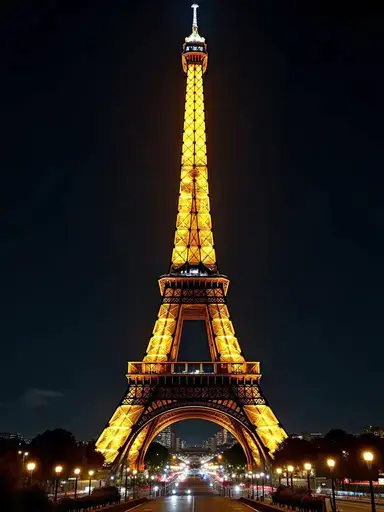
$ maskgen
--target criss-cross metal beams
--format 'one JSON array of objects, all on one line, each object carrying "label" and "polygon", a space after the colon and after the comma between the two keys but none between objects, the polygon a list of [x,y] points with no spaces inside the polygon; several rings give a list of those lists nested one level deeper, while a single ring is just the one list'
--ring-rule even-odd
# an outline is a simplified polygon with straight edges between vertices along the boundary
[{"label": "criss-cross metal beams", "polygon": [[[183,68],[186,73],[186,92],[179,197],[174,243],[169,274],[160,278],[159,283],[162,298],[156,322],[143,361],[152,364],[172,362],[177,360],[183,321],[187,319],[200,319],[205,321],[212,362],[247,365],[230,317],[226,299],[229,280],[218,272],[213,239],[208,180],[203,82],[203,77],[208,59],[205,41],[194,26],[192,34],[184,40],[182,59]],[[278,420],[260,392],[258,378],[240,381],[237,371],[226,380],[219,380],[216,376],[206,381],[187,376],[185,381],[172,377],[158,376],[156,380],[143,376],[141,382],[130,377],[128,390],[97,441],[97,448],[105,457],[107,463],[115,463],[125,456],[132,467],[141,464],[144,448],[164,417],[171,421],[176,417],[187,419],[192,413],[208,419],[207,410],[223,424],[230,422],[247,454],[258,465],[261,459],[270,457],[286,435]],[[172,416],[170,412],[178,410],[177,416]]]}]

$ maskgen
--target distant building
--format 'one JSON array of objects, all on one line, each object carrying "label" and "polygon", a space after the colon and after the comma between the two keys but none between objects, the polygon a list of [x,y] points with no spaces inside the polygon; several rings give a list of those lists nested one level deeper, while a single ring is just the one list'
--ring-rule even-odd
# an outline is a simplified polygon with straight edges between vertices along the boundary
[{"label": "distant building", "polygon": [[217,441],[215,437],[211,437],[208,441],[209,442],[208,447],[212,454],[217,452]]},{"label": "distant building", "polygon": [[8,433],[4,432],[0,434],[0,457],[4,456],[6,453],[18,451],[20,454],[20,450],[26,455],[28,450],[26,445],[29,445],[30,440],[20,434],[16,433]]},{"label": "distant building", "polygon": [[7,440],[13,440],[17,441],[21,444],[29,444],[31,440],[28,438],[19,433],[12,433],[0,432],[0,439]]},{"label": "distant building", "polygon": [[173,433],[170,425],[169,427],[165,427],[155,438],[154,441],[162,445],[168,449],[171,450],[173,449]]},{"label": "distant building", "polygon": [[236,440],[232,434],[225,429],[224,428],[215,434],[216,444],[216,448],[229,448],[235,444]]},{"label": "distant building", "polygon": [[366,434],[372,434],[378,437],[383,438],[384,438],[384,427],[376,426],[371,426],[371,425],[364,429],[363,433]]},{"label": "distant building", "polygon": [[291,438],[304,439],[302,440],[310,441],[314,439],[318,439],[323,437],[323,434],[319,432],[302,432],[298,434],[294,433],[290,435]]}]

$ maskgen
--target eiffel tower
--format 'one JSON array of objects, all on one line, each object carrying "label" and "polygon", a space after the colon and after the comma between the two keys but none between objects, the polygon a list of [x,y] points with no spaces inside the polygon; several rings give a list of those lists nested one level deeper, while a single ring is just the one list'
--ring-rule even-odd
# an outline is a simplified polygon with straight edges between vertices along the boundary
[{"label": "eiffel tower", "polygon": [[[123,463],[140,470],[144,468],[144,456],[149,445],[159,432],[169,425],[186,419],[201,419],[214,422],[232,433],[244,450],[249,468],[269,465],[274,452],[286,434],[260,390],[260,363],[246,361],[234,331],[226,299],[229,283],[229,278],[219,272],[214,248],[209,196],[203,87],[203,77],[208,61],[207,46],[204,38],[199,35],[197,20],[197,5],[193,4],[192,32],[183,45],[182,64],[186,77],[186,93],[178,209],[171,265],[168,273],[159,278],[161,301],[157,319],[143,361],[128,363],[128,387],[110,420],[97,441],[97,448],[105,457],[106,463],[116,468]],[[210,362],[182,362],[177,359],[184,320],[205,320],[211,358]]]}]

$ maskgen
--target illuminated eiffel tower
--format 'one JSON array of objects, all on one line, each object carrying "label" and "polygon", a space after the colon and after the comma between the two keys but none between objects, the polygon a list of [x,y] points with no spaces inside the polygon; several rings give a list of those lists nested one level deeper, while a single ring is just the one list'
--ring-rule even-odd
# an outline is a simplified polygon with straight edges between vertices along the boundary
[{"label": "illuminated eiffel tower", "polygon": [[[142,469],[146,451],[150,443],[163,428],[179,421],[194,418],[212,421],[231,432],[244,449],[249,467],[267,465],[286,434],[260,390],[260,363],[246,361],[242,352],[231,321],[226,299],[230,279],[218,271],[213,239],[209,197],[203,86],[203,76],[208,64],[207,46],[204,38],[199,35],[197,21],[197,5],[193,4],[192,32],[183,45],[182,65],[186,75],[186,94],[181,163],[181,177],[175,237],[169,273],[159,278],[161,298],[160,310],[143,361],[128,363],[128,388],[97,442],[97,448],[105,457],[106,462],[116,467],[124,462],[132,468]],[[209,362],[178,362],[179,344],[184,320],[205,320],[211,358]]]}]

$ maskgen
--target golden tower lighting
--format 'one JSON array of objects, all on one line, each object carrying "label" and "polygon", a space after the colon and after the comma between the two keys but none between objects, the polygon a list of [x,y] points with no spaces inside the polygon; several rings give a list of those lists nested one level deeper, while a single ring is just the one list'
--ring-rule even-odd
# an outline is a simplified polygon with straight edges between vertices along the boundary
[{"label": "golden tower lighting", "polygon": [[[208,65],[207,45],[198,28],[197,4],[193,4],[192,31],[183,44],[182,66],[186,76],[186,90],[180,168],[180,181],[176,222],[169,272],[159,278],[161,302],[156,321],[142,361],[128,363],[128,390],[95,444],[98,450],[104,455],[106,463],[117,467],[123,463],[132,468],[143,469],[145,452],[156,434],[173,423],[187,419],[200,419],[212,421],[229,431],[240,443],[246,454],[248,467],[261,466],[264,460],[272,458],[275,450],[286,437],[286,433],[262,394],[258,383],[261,376],[259,363],[245,361],[230,315],[226,297],[229,285],[229,278],[219,272],[213,238],[209,190],[203,77]],[[179,372],[176,365],[184,320],[203,320],[206,326],[213,373],[225,374],[233,385],[242,382],[243,387],[234,393],[230,392],[227,399],[212,399],[208,404],[201,399],[196,401],[193,407],[177,398],[166,376],[166,390],[161,387],[159,375],[170,376]],[[181,373],[185,376],[205,373],[204,363],[200,362],[192,371],[186,362]]]}]

